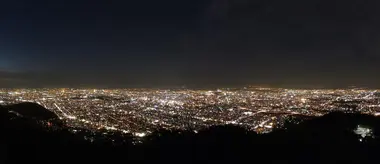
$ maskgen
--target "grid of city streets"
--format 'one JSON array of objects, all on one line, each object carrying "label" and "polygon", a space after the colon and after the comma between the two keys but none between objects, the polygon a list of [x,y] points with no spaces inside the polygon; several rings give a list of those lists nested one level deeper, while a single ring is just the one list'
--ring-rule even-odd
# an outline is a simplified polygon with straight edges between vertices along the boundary
[{"label": "grid of city streets", "polygon": [[380,94],[379,90],[355,89],[309,89],[305,90],[297,89],[249,87],[238,89],[192,90],[188,89],[175,89],[171,90],[157,89],[71,89],[67,88],[51,89],[0,89],[0,105],[15,104],[23,102],[35,102],[55,113],[71,127],[82,128],[90,130],[107,130],[133,134],[138,137],[143,137],[159,129],[190,129],[196,131],[210,126],[231,124],[241,126],[260,133],[270,132],[274,128],[282,126],[285,120],[291,116],[321,116],[332,111],[357,112],[378,115],[380,111]]}]

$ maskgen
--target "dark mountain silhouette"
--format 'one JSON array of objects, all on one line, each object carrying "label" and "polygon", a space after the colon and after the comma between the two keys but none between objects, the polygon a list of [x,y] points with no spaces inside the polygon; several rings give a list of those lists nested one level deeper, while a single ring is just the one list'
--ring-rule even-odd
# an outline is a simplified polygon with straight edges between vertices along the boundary
[{"label": "dark mountain silhouette", "polygon": [[34,103],[26,102],[24,103],[23,103],[12,105],[5,106],[2,108],[8,109],[6,110],[11,111],[21,115],[21,116],[41,120],[59,119],[59,118],[55,113],[50,111],[46,109],[42,106],[38,104]]},{"label": "dark mountain silhouette", "polygon": [[[48,130],[52,128],[44,126],[39,119],[54,118],[45,116],[36,116],[37,112],[45,114],[42,110],[34,113],[28,108],[41,107],[31,104],[0,107],[0,128],[2,135],[0,135],[0,162],[7,163],[50,163],[57,162],[64,163],[81,162],[90,163],[95,162],[120,163],[265,163],[378,163],[377,151],[380,147],[380,119],[374,116],[351,113],[350,114],[335,112],[326,115],[322,117],[310,118],[295,121],[291,119],[304,119],[300,117],[290,119],[282,128],[276,129],[272,132],[267,134],[258,134],[240,127],[228,125],[212,127],[195,132],[190,130],[160,130],[142,139],[133,138],[131,135],[114,132],[108,132],[104,131],[94,132],[83,129],[76,129],[75,133],[64,126],[55,130]],[[22,113],[31,117],[20,117],[12,112],[8,112],[9,108],[17,111],[30,110],[28,114]],[[357,132],[366,132],[367,135],[358,135]]]}]

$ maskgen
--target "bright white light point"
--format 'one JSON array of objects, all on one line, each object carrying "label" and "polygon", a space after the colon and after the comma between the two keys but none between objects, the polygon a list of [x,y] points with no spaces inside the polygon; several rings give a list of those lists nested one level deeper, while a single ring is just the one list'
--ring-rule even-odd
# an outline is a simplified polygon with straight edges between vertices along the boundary
[{"label": "bright white light point", "polygon": [[146,135],[146,133],[135,133],[135,136],[140,137],[145,137]]},{"label": "bright white light point", "polygon": [[252,115],[254,113],[250,112],[245,112],[242,114],[247,115]]},{"label": "bright white light point", "polygon": [[301,98],[301,102],[304,103],[306,103],[306,99],[305,98]]},{"label": "bright white light point", "polygon": [[77,118],[74,116],[69,116],[71,115],[67,116],[68,119],[72,119],[75,120]]},{"label": "bright white light point", "polygon": [[273,128],[272,126],[268,125],[267,125],[263,127],[268,128],[270,129]]},{"label": "bright white light point", "polygon": [[356,129],[354,131],[358,136],[359,134],[362,138],[369,137],[373,137],[372,129],[371,128],[363,127],[362,125],[358,125]]}]

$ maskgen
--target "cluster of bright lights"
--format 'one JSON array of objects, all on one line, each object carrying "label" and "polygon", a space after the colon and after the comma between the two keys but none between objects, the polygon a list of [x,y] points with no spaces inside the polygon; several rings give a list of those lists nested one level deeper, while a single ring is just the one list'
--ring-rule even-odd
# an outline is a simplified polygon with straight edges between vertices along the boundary
[{"label": "cluster of bright lights", "polygon": [[356,129],[354,130],[354,134],[355,133],[360,136],[362,137],[358,140],[361,141],[365,138],[368,137],[374,138],[372,137],[374,137],[372,128],[367,127],[362,125],[358,125]]},{"label": "cluster of bright lights", "polygon": [[6,89],[0,90],[0,104],[13,104],[23,102],[35,102],[56,113],[59,117],[67,122],[69,126],[97,130],[101,129],[131,133],[138,137],[142,137],[158,129],[192,129],[198,130],[209,126],[230,124],[242,126],[258,132],[270,132],[274,127],[281,126],[289,116],[320,116],[334,110],[349,112],[358,111],[363,113],[376,115],[380,114],[379,97],[380,93],[376,90],[349,89],[343,90],[300,90],[269,88],[245,88],[241,89],[195,90],[124,89],[113,89],[109,90],[95,89]]}]

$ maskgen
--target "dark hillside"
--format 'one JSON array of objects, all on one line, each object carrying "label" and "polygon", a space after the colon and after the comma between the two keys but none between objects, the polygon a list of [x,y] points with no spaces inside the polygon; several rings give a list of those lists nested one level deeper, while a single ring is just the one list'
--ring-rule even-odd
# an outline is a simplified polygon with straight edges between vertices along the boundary
[{"label": "dark hillside", "polygon": [[[257,134],[240,127],[232,126],[217,126],[202,130],[196,133],[192,131],[176,131],[160,130],[138,141],[130,135],[118,133],[93,132],[79,129],[77,133],[73,133],[63,125],[54,125],[58,127],[47,127],[38,122],[44,122],[37,119],[49,119],[55,117],[40,111],[40,107],[30,104],[23,104],[10,107],[0,107],[1,129],[2,133],[0,142],[1,146],[0,151],[3,160],[7,163],[17,163],[24,162],[28,163],[77,162],[83,162],[87,163],[98,162],[147,163],[260,163],[375,163],[380,161],[375,154],[380,147],[379,131],[380,119],[373,116],[357,114],[331,113],[319,118],[309,118],[299,124],[287,123],[283,129],[277,129],[267,134]],[[10,109],[24,115],[22,118],[10,111]],[[28,110],[27,114],[22,110]],[[39,116],[41,112],[43,116]]]}]

